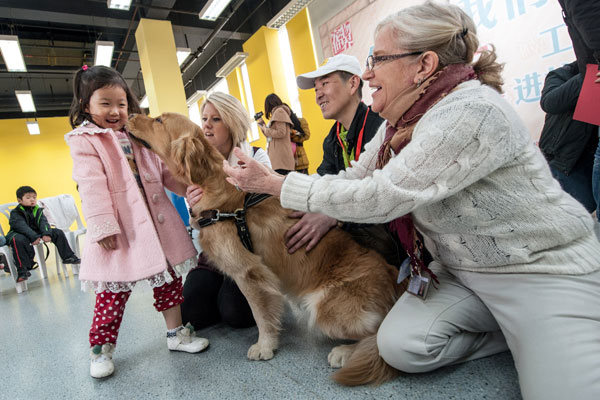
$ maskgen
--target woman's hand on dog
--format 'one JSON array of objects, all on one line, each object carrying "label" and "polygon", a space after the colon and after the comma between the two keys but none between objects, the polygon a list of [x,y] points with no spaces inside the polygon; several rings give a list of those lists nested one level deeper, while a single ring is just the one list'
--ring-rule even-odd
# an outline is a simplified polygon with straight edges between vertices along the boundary
[{"label": "woman's hand on dog", "polygon": [[332,228],[336,226],[338,220],[320,213],[308,213],[296,211],[288,215],[292,218],[300,218],[300,220],[289,229],[285,234],[286,246],[289,254],[291,254],[306,245],[306,253],[314,248],[325,234]]},{"label": "woman's hand on dog", "polygon": [[200,186],[196,184],[191,184],[193,185],[188,186],[186,190],[186,199],[190,207],[192,207],[197,203],[200,201],[203,196],[203,190]]},{"label": "woman's hand on dog", "polygon": [[116,235],[112,235],[107,237],[106,237],[98,241],[98,243],[103,249],[108,250],[112,250],[116,249]]},{"label": "woman's hand on dog", "polygon": [[278,174],[261,163],[248,156],[240,149],[236,147],[233,151],[238,159],[238,166],[231,166],[226,159],[222,162],[225,173],[230,176],[226,178],[228,182],[243,191],[253,193],[264,193],[279,197],[284,179],[283,175]]}]

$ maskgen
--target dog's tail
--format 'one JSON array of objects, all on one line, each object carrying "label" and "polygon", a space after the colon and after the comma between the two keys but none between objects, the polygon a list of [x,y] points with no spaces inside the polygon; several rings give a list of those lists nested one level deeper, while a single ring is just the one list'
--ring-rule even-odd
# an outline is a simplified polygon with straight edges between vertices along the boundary
[{"label": "dog's tail", "polygon": [[359,341],[355,350],[342,368],[333,374],[332,378],[337,382],[343,385],[350,386],[354,386],[368,384],[380,384],[398,376],[399,372],[384,361],[379,354],[377,345],[376,334],[375,334]]}]

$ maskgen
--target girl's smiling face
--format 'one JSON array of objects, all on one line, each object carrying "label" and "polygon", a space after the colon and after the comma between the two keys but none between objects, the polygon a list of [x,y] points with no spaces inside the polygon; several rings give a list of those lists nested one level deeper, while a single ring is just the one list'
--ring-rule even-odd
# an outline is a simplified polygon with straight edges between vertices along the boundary
[{"label": "girl's smiling face", "polygon": [[85,111],[92,116],[93,123],[102,128],[110,128],[114,131],[121,130],[128,120],[128,105],[126,92],[120,86],[107,86],[95,90],[90,98],[89,104],[86,106]]}]

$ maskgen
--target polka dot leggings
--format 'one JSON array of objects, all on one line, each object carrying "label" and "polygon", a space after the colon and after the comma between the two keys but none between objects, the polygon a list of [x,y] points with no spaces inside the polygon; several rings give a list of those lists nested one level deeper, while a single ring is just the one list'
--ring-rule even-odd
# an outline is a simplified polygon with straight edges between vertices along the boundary
[{"label": "polka dot leggings", "polygon": [[[104,291],[96,294],[96,302],[92,324],[89,334],[90,346],[101,345],[108,343],[116,344],[118,334],[126,303],[131,293],[130,291],[115,293],[108,291]],[[183,301],[182,290],[182,280],[180,276],[170,283],[159,287],[153,288],[155,302],[154,306],[157,311],[161,312],[173,307],[180,305]]]}]

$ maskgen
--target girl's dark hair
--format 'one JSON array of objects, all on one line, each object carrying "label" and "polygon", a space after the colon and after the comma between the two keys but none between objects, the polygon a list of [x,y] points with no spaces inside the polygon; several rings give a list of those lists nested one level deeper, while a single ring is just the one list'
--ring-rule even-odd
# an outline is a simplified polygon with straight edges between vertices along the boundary
[{"label": "girl's dark hair", "polygon": [[267,119],[271,119],[273,109],[277,107],[282,105],[286,105],[290,110],[290,118],[294,126],[294,129],[304,135],[304,131],[301,127],[301,123],[296,115],[287,104],[283,103],[281,99],[275,94],[273,93],[268,95],[265,99],[264,107],[265,109],[265,115]]},{"label": "girl's dark hair", "polygon": [[93,66],[85,69],[81,68],[75,73],[73,81],[73,99],[69,113],[69,120],[72,127],[74,128],[87,120],[92,122],[92,117],[84,110],[89,104],[92,94],[98,89],[106,87],[121,87],[125,92],[127,97],[128,109],[128,114],[136,113],[141,113],[138,101],[119,72],[112,68],[104,66]]},{"label": "girl's dark hair", "polygon": [[264,107],[265,109],[265,115],[267,119],[270,119],[274,108],[283,104],[282,100],[275,94],[273,93],[268,95],[265,99]]},{"label": "girl's dark hair", "polygon": [[291,122],[292,120],[294,130],[298,131],[300,135],[303,135],[305,133],[302,128],[301,123],[296,114],[290,108],[290,112],[291,112],[290,116]]}]

